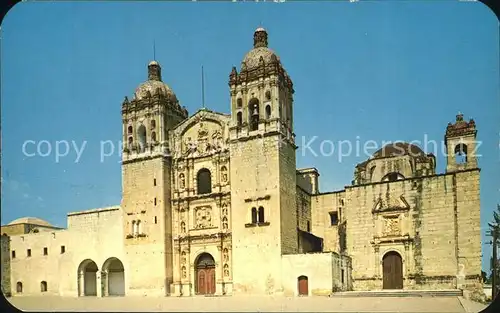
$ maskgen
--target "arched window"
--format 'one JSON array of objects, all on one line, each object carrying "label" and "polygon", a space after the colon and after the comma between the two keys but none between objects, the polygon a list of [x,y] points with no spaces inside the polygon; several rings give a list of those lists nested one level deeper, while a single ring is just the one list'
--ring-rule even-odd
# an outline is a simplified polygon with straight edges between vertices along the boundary
[{"label": "arched window", "polygon": [[47,292],[47,283],[46,281],[42,281],[40,285],[41,291],[42,292]]},{"label": "arched window", "polygon": [[250,130],[253,131],[258,129],[259,119],[259,103],[258,99],[254,98],[252,98],[249,102],[248,109],[250,117],[249,119],[250,121]]},{"label": "arched window", "polygon": [[130,136],[128,138],[128,148],[131,149],[132,149],[133,142],[133,138],[134,137]]},{"label": "arched window", "polygon": [[204,168],[200,170],[199,169],[197,176],[197,188],[198,194],[206,194],[211,193],[211,186],[212,188],[211,179],[211,174],[209,170],[205,168]]},{"label": "arched window", "polygon": [[259,207],[258,212],[258,223],[263,223],[265,222],[264,215],[264,209],[263,207]]},{"label": "arched window", "polygon": [[370,179],[374,178],[373,177],[373,174],[376,166],[372,166],[370,169]]},{"label": "arched window", "polygon": [[142,228],[142,223],[139,219],[136,224],[137,226],[137,234],[141,234],[143,233]]},{"label": "arched window", "polygon": [[22,293],[23,291],[23,286],[22,282],[17,282],[16,287],[16,292],[18,293]]},{"label": "arched window", "polygon": [[254,206],[251,210],[251,216],[252,224],[256,224],[257,222],[257,210]]},{"label": "arched window", "polygon": [[146,134],[146,130],[145,126],[141,124],[138,129],[137,133],[139,142],[139,150],[140,152],[144,152],[146,147],[147,139]]},{"label": "arched window", "polygon": [[152,142],[156,142],[156,132],[153,131],[151,135],[151,140]]},{"label": "arched window", "polygon": [[132,126],[128,126],[128,134],[132,134],[133,132],[133,127]]},{"label": "arched window", "polygon": [[456,145],[454,150],[455,156],[455,160],[456,164],[465,164],[467,161],[467,145],[461,143],[457,145]]},{"label": "arched window", "polygon": [[150,126],[151,124],[151,129],[155,129],[156,127],[156,121],[155,120],[151,120]]},{"label": "arched window", "polygon": [[384,182],[389,181],[389,182],[401,180],[405,179],[405,177],[399,173],[397,172],[392,172],[387,174],[382,178],[383,183]]},{"label": "arched window", "polygon": [[185,187],[185,176],[182,172],[180,175],[179,173],[179,187],[180,189],[184,189]]},{"label": "arched window", "polygon": [[228,180],[228,175],[226,166],[222,166],[221,169],[221,179],[222,183],[226,183]]},{"label": "arched window", "polygon": [[271,106],[269,105],[267,105],[265,109],[266,113],[266,119],[270,119],[271,117]]},{"label": "arched window", "polygon": [[242,112],[238,112],[237,115],[237,125],[240,126],[242,125]]},{"label": "arched window", "polygon": [[242,100],[243,99],[239,98],[237,100],[237,108],[241,108],[242,106]]}]

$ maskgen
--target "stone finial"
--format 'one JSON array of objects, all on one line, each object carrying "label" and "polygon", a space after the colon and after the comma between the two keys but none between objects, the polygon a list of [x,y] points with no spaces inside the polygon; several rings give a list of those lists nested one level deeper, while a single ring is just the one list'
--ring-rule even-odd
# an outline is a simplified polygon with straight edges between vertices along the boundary
[{"label": "stone finial", "polygon": [[155,61],[151,61],[148,66],[148,80],[161,81],[162,81],[161,76],[161,67],[159,63]]},{"label": "stone finial", "polygon": [[265,29],[261,27],[258,27],[254,33],[254,48],[265,47],[269,46],[268,45],[268,37],[267,33]]},{"label": "stone finial", "polygon": [[463,114],[459,111],[457,115],[456,116],[456,120],[457,122],[462,121],[463,121]]}]

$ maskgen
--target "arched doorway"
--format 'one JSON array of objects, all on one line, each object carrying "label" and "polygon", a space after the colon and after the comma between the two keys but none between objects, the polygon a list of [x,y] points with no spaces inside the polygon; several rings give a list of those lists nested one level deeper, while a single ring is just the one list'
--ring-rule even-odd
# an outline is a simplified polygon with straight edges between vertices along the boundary
[{"label": "arched doorway", "polygon": [[383,260],[383,289],[403,289],[403,276],[402,259],[399,253],[394,251],[390,251],[384,255]]},{"label": "arched doorway", "polygon": [[308,296],[308,277],[306,276],[301,276],[299,277],[298,278],[298,292],[299,296]]},{"label": "arched doorway", "polygon": [[118,258],[112,257],[105,261],[102,268],[102,296],[125,296],[125,289],[124,268],[123,264]]},{"label": "arched doorway", "polygon": [[216,281],[215,274],[215,263],[214,259],[209,253],[203,253],[199,255],[195,263],[195,279],[196,277],[195,286],[195,293],[203,295],[204,294],[214,294],[215,292]]},{"label": "arched doorway", "polygon": [[87,259],[80,263],[78,270],[78,296],[97,296],[97,276],[98,268],[96,263],[93,260]]}]

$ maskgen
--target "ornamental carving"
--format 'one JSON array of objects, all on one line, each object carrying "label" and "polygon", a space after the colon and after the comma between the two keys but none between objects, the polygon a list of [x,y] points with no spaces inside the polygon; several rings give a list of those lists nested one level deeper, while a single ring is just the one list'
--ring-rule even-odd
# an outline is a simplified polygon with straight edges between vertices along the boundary
[{"label": "ornamental carving", "polygon": [[399,216],[396,216],[392,217],[388,217],[384,218],[384,233],[383,231],[384,236],[396,236],[400,235],[401,232],[400,227],[400,223]]},{"label": "ornamental carving", "polygon": [[207,206],[208,207],[201,207],[196,209],[195,212],[195,216],[196,224],[195,228],[200,229],[207,228],[212,226],[212,218],[211,220],[212,211],[211,207]]},{"label": "ornamental carving", "polygon": [[229,266],[228,264],[224,264],[223,268],[224,270],[224,276],[227,277],[229,276]]}]

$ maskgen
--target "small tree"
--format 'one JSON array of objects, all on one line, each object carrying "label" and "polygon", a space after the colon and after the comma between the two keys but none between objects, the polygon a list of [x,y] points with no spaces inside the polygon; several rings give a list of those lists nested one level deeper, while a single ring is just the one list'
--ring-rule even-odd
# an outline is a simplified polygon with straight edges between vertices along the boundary
[{"label": "small tree", "polygon": [[492,237],[492,245],[493,249],[491,266],[492,272],[492,301],[498,293],[500,283],[499,279],[499,272],[500,272],[497,255],[497,244],[499,243],[500,235],[500,204],[497,204],[497,211],[493,211],[493,222],[488,224],[489,228],[488,235]]}]

